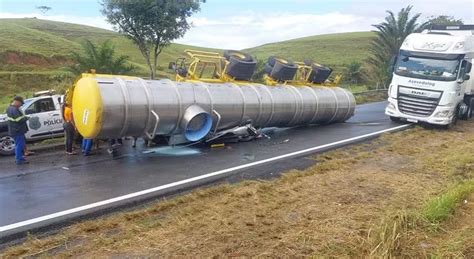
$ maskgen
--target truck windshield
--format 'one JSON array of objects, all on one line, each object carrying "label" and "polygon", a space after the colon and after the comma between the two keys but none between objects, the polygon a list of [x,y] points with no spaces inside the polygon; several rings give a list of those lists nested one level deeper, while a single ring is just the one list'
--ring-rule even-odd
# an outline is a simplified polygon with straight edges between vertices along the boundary
[{"label": "truck windshield", "polygon": [[415,57],[406,55],[401,53],[398,59],[397,63],[395,67],[395,74],[402,76],[424,79],[442,81],[455,81],[457,77],[460,61],[459,59],[440,59],[420,57]]}]

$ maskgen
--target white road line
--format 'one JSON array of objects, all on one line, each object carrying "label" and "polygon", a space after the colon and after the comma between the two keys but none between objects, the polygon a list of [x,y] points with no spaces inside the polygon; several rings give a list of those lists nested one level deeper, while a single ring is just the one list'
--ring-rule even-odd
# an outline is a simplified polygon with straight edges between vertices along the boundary
[{"label": "white road line", "polygon": [[7,225],[0,227],[0,233],[53,219],[64,216],[94,208],[130,199],[155,192],[201,180],[243,169],[295,156],[310,152],[314,152],[320,150],[355,141],[393,131],[409,128],[412,124],[407,124],[387,129],[347,139],[323,145],[302,150],[262,160],[226,169],[179,181],[144,190],[113,198],[66,210],[39,217]]}]

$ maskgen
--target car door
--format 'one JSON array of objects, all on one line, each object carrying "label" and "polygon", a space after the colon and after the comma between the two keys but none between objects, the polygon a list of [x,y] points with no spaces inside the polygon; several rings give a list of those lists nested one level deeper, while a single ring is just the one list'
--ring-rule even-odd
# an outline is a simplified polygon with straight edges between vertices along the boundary
[{"label": "car door", "polygon": [[51,126],[51,130],[53,134],[58,135],[63,135],[64,133],[64,129],[63,124],[64,122],[62,114],[62,104],[64,101],[64,96],[55,95],[53,97],[55,109],[53,113],[52,111],[51,117],[52,116]]},{"label": "car door", "polygon": [[29,131],[26,135],[27,138],[33,139],[47,137],[53,134],[57,130],[57,126],[62,124],[62,119],[60,115],[56,108],[52,97],[44,97],[46,98],[41,98],[34,101],[27,107],[26,107],[24,111],[26,115],[30,116],[28,123]]}]

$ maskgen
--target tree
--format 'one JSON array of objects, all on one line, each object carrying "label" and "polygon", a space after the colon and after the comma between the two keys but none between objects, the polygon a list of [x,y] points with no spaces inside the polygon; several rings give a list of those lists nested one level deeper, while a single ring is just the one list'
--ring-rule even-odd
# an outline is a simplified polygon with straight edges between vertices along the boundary
[{"label": "tree", "polygon": [[37,6],[36,9],[38,9],[41,13],[45,14],[52,9],[51,7],[47,6]]},{"label": "tree", "polygon": [[371,56],[366,60],[367,66],[371,79],[377,83],[381,83],[385,87],[391,78],[391,76],[388,70],[391,58],[397,54],[405,38],[412,33],[421,31],[426,25],[426,23],[420,24],[419,25],[418,20],[421,14],[419,13],[412,16],[411,14],[412,6],[408,6],[400,10],[396,17],[393,12],[387,11],[388,15],[382,23],[373,26],[378,30],[374,31],[377,37],[371,42],[370,49]]},{"label": "tree", "polygon": [[69,70],[78,75],[82,73],[87,72],[93,69],[98,73],[107,74],[127,74],[135,70],[135,66],[127,64],[128,60],[128,56],[121,56],[115,57],[115,47],[109,40],[105,41],[98,46],[94,45],[91,41],[87,40],[82,43],[83,53],[72,52],[73,60],[75,64],[69,67]]},{"label": "tree", "polygon": [[457,19],[452,16],[444,15],[441,15],[437,16],[433,16],[429,17],[427,22],[426,23],[426,28],[430,28],[431,25],[463,25],[464,23],[462,19]]},{"label": "tree", "polygon": [[263,83],[263,79],[265,72],[265,66],[266,62],[262,59],[260,59],[256,58],[257,62],[255,71],[253,75],[252,76],[252,81],[261,83],[262,81]]},{"label": "tree", "polygon": [[114,26],[114,29],[124,34],[134,42],[138,47],[145,60],[150,71],[150,79],[156,78],[156,72],[158,57],[164,48],[174,40],[182,37],[191,26],[187,19],[194,13],[200,10],[200,3],[206,0],[102,0],[102,12],[106,17],[108,22]]},{"label": "tree", "polygon": [[363,79],[363,67],[361,62],[354,61],[345,66],[344,77],[347,81],[351,83],[356,84],[360,83]]}]

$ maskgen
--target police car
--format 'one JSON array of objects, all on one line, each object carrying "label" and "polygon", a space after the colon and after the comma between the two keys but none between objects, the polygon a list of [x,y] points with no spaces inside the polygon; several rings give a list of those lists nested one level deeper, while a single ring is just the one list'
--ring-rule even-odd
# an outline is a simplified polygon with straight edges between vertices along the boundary
[{"label": "police car", "polygon": [[[25,100],[24,104],[21,108],[25,115],[29,116],[31,118],[27,121],[28,131],[25,135],[28,142],[32,142],[56,137],[60,137],[64,135],[63,122],[61,111],[61,106],[64,100],[64,95],[56,95],[49,91],[35,93],[35,97]],[[6,114],[0,114],[0,155],[10,155],[14,154],[14,139],[8,135],[8,120]]]}]

